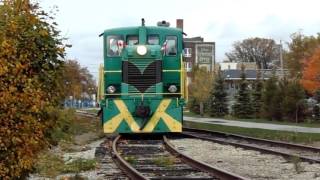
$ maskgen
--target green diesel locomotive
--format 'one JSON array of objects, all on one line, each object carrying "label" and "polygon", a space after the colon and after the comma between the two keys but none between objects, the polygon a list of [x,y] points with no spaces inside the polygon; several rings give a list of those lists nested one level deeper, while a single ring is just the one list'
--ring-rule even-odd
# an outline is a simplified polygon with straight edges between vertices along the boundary
[{"label": "green diesel locomotive", "polygon": [[103,40],[104,66],[100,67],[99,89],[100,105],[102,112],[102,117],[103,128],[105,133],[149,133],[182,132],[183,110],[187,94],[185,79],[185,73],[183,57],[183,33],[181,29],[168,27],[168,23],[164,21],[158,23],[158,26],[145,26],[143,19],[142,25],[137,27],[128,27],[108,29],[102,34]]}]

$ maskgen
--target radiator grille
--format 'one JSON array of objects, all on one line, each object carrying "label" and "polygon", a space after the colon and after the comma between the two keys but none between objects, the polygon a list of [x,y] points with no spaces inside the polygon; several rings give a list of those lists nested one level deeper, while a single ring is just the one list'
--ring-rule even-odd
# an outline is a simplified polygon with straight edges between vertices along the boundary
[{"label": "radiator grille", "polygon": [[123,74],[124,78],[124,82],[128,83],[130,85],[135,87],[133,88],[129,88],[129,93],[134,93],[138,92],[143,93],[147,91],[149,93],[154,93],[156,92],[156,88],[151,86],[155,86],[155,84],[161,81],[161,61],[156,60],[150,63],[150,59],[149,61],[143,60],[137,60],[133,61],[125,61],[124,64],[123,68],[124,68]]}]

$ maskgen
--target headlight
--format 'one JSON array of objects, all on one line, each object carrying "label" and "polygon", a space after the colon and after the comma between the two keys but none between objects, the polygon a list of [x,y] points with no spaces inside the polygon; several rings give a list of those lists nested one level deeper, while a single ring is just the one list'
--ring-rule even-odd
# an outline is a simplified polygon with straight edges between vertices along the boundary
[{"label": "headlight", "polygon": [[109,94],[115,93],[116,89],[115,87],[111,85],[112,86],[108,86],[107,91]]},{"label": "headlight", "polygon": [[177,87],[174,85],[170,85],[168,89],[168,90],[170,93],[174,93],[177,92]]},{"label": "headlight", "polygon": [[141,45],[137,47],[137,53],[142,56],[143,54],[144,56],[147,52],[147,50],[146,46]]}]

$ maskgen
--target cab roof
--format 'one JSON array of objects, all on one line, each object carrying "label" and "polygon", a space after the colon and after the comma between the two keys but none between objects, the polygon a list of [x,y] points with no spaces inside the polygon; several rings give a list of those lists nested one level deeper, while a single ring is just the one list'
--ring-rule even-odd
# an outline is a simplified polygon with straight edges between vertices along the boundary
[{"label": "cab roof", "polygon": [[181,29],[177,28],[170,27],[156,26],[137,26],[135,27],[125,27],[117,28],[107,29],[100,35],[120,34],[118,35],[125,34],[139,34],[139,28],[144,27],[145,27],[148,34],[150,33],[153,34],[179,34],[183,33]]}]

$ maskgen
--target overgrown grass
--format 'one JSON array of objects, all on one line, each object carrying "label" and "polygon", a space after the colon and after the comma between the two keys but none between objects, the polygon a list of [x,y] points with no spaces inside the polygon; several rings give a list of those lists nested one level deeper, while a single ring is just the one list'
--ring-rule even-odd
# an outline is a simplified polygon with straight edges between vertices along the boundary
[{"label": "overgrown grass", "polygon": [[160,156],[158,157],[153,160],[154,164],[159,165],[157,166],[162,166],[167,167],[172,166],[175,162],[175,158],[170,156],[168,157],[164,156]]},{"label": "overgrown grass", "polygon": [[[311,119],[306,119],[305,122],[295,123],[296,122],[280,121],[272,121],[265,119],[258,118],[246,119],[240,119],[229,115],[222,118],[220,119],[231,120],[247,122],[264,123],[276,124],[283,125],[289,125],[305,127],[309,127],[320,128],[320,121],[316,121]],[[185,116],[201,118],[201,116],[200,115],[193,112],[184,112],[184,114]],[[205,118],[209,118],[211,117],[207,114],[205,114],[204,116]]]},{"label": "overgrown grass", "polygon": [[76,116],[76,118],[74,120],[74,125],[72,129],[73,136],[74,135],[79,135],[85,133],[91,132],[95,132],[99,134],[103,133],[102,130],[101,121],[95,118],[86,117],[80,116]]},{"label": "overgrown grass", "polygon": [[137,158],[133,156],[128,156],[124,157],[125,160],[131,164],[134,165],[137,163]]},{"label": "overgrown grass", "polygon": [[86,171],[91,170],[96,168],[96,160],[92,159],[81,159],[83,158],[76,159],[68,163],[64,162],[61,156],[45,151],[47,152],[43,152],[39,155],[37,163],[35,165],[36,172],[42,176],[49,177],[55,177],[60,174],[67,173],[79,173],[83,171]]},{"label": "overgrown grass", "polygon": [[39,154],[38,159],[35,165],[35,170],[39,175],[47,177],[55,177],[61,173],[64,165],[64,162],[62,158],[56,154],[50,153],[46,151],[47,152],[41,152],[43,153]]},{"label": "overgrown grass", "polygon": [[95,159],[84,159],[81,158],[74,160],[71,162],[65,164],[62,172],[65,173],[78,173],[84,171],[88,171],[94,169],[95,169],[97,163]]},{"label": "overgrown grass", "polygon": [[[53,145],[57,145],[62,152],[72,152],[81,151],[84,145],[85,145],[104,136],[101,125],[99,120],[91,118],[85,117],[76,116],[75,111],[71,109],[65,110],[54,110],[53,114],[56,119],[57,123],[55,127],[50,133],[50,141]],[[64,162],[61,156],[56,153],[49,151],[44,150],[38,157],[37,161],[35,165],[35,172],[45,177],[55,177],[60,174],[67,173],[78,173],[80,172],[94,169],[96,165],[96,161],[93,159],[74,159],[68,163]]]},{"label": "overgrown grass", "polygon": [[292,157],[289,161],[293,163],[294,168],[297,173],[299,174],[304,171],[304,169],[301,164],[301,159],[298,157]]},{"label": "overgrown grass", "polygon": [[195,128],[209,130],[220,131],[229,133],[233,133],[243,135],[254,137],[267,139],[284,141],[298,143],[310,143],[318,141],[320,141],[320,134],[316,133],[311,133],[291,132],[274,130],[270,130],[254,128],[247,128],[228,126],[227,126],[205,123],[187,122],[185,121],[183,126],[188,127]]},{"label": "overgrown grass", "polygon": [[101,123],[98,119],[94,118],[85,117],[77,116],[75,115],[75,111],[71,109],[66,109],[68,110],[63,110],[55,112],[56,114],[57,124],[53,131],[51,133],[51,140],[56,143],[61,142],[66,142],[73,143],[74,141],[74,136],[75,136],[87,133],[92,132],[97,134],[97,138],[103,137],[104,133],[103,134]]},{"label": "overgrown grass", "polygon": [[82,111],[85,111],[89,113],[98,113],[99,109],[85,109]]},{"label": "overgrown grass", "polygon": [[75,174],[74,176],[69,176],[63,177],[63,176],[59,179],[62,180],[87,180],[90,178],[86,177],[85,177],[79,174]]},{"label": "overgrown grass", "polygon": [[72,128],[74,125],[75,114],[74,110],[70,109],[62,110],[56,109],[51,112],[51,116],[53,116],[56,120],[56,124],[54,128],[50,131],[50,142],[54,144],[55,144],[62,140],[68,141],[72,141]]}]

